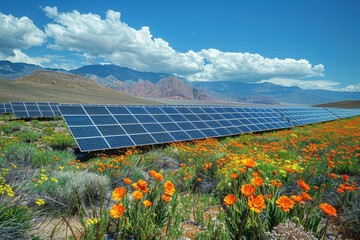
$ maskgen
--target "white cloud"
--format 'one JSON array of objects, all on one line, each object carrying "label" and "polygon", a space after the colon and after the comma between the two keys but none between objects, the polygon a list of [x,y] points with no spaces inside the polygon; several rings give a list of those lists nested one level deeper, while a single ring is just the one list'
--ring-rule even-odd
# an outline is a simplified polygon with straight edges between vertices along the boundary
[{"label": "white cloud", "polygon": [[293,79],[281,78],[276,78],[278,77],[260,81],[261,82],[269,82],[277,85],[289,87],[293,87],[295,86],[299,87],[303,89],[313,89],[332,90],[338,90],[340,89],[335,88],[341,84],[338,82],[326,80],[309,80],[309,81]]},{"label": "white cloud", "polygon": [[58,15],[58,11],[57,7],[53,7],[45,6],[47,7],[43,8],[44,13],[45,11],[46,16],[50,18],[54,18]]},{"label": "white cloud", "polygon": [[44,63],[48,63],[52,61],[51,60],[49,57],[31,57],[29,56],[17,49],[15,49],[14,52],[14,56],[2,56],[0,53],[0,57],[1,57],[12,62],[20,62],[25,63],[38,65],[43,66]]},{"label": "white cloud", "polygon": [[46,36],[28,17],[24,17],[18,18],[11,15],[6,15],[0,12],[0,24],[1,28],[0,35],[0,53],[5,56],[15,56],[16,54],[15,50],[25,49],[33,46],[37,46],[42,45],[45,40]]},{"label": "white cloud", "polygon": [[314,66],[304,59],[299,60],[291,59],[266,58],[258,54],[231,52],[225,52],[215,49],[204,49],[198,52],[190,50],[186,52],[179,52],[173,49],[164,39],[153,37],[148,26],[144,26],[139,29],[135,29],[122,22],[120,13],[111,10],[107,11],[105,20],[98,15],[90,13],[82,14],[77,11],[59,13],[55,7],[45,7],[44,11],[48,17],[52,18],[53,22],[47,24],[45,31],[47,36],[53,39],[53,43],[47,46],[52,49],[76,51],[90,58],[101,58],[105,61],[143,71],[167,72],[179,75],[193,81],[197,80],[202,81],[232,80],[251,81],[256,81],[273,77],[306,77],[323,76],[324,66],[320,64]]},{"label": "white cloud", "polygon": [[349,85],[345,87],[340,89],[340,91],[351,92],[360,92],[360,84],[352,84],[354,85]]}]

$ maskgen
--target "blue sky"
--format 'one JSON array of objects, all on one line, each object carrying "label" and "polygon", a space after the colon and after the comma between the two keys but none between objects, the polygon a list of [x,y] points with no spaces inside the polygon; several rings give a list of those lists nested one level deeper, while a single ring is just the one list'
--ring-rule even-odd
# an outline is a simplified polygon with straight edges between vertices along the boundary
[{"label": "blue sky", "polygon": [[286,86],[299,86],[306,89],[326,89],[348,91],[360,91],[360,16],[360,1],[354,0],[343,1],[339,0],[246,0],[202,0],[164,0],[152,1],[146,0],[62,1],[1,0],[0,5],[0,59],[38,64],[47,67],[73,69],[84,65],[98,63],[104,64],[110,63],[143,71],[168,72],[184,77],[191,81],[217,81],[228,80],[250,82],[269,82]]}]

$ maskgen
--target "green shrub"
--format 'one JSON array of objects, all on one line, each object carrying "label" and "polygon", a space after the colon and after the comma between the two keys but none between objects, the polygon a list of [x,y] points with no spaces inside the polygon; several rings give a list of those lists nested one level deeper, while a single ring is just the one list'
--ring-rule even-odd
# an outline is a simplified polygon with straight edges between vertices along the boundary
[{"label": "green shrub", "polygon": [[56,133],[46,137],[43,139],[46,144],[50,147],[54,149],[60,150],[64,150],[69,147],[71,147],[75,145],[75,141],[73,137],[71,135],[67,134],[60,133]]},{"label": "green shrub", "polygon": [[31,161],[35,155],[37,150],[34,146],[28,144],[22,143],[13,142],[4,149],[3,153],[3,157],[6,161],[10,163],[14,163],[18,165],[28,165],[32,162]]},{"label": "green shrub", "polygon": [[31,212],[29,208],[25,206],[11,206],[9,207],[0,205],[0,239],[11,239],[24,238],[25,231],[29,230],[32,226],[31,222],[32,216]]},{"label": "green shrub", "polygon": [[11,130],[11,132],[22,131],[24,127],[24,123],[21,121],[12,121],[14,122],[10,122],[9,125],[9,126]]},{"label": "green shrub", "polygon": [[55,166],[60,164],[64,164],[76,158],[72,151],[66,151],[68,150],[61,151],[43,150],[39,150],[41,151],[37,151],[33,159],[32,160],[32,166],[36,167],[51,166]]},{"label": "green shrub", "polygon": [[33,142],[39,139],[41,135],[41,133],[36,131],[32,131],[31,129],[26,128],[26,131],[21,131],[23,132],[18,131],[14,133],[14,136],[17,136],[20,140],[20,141],[29,143],[32,142]]},{"label": "green shrub", "polygon": [[43,198],[49,199],[53,199],[53,201],[48,201],[48,203],[57,209],[67,210],[70,214],[74,213],[78,211],[79,205],[88,206],[94,204],[100,197],[100,193],[101,189],[105,189],[110,186],[110,181],[108,177],[95,174],[87,171],[73,172],[53,171],[49,177],[50,180],[53,177],[57,179],[59,183],[54,183],[50,181],[46,181],[49,183],[38,186],[40,191],[39,194],[44,195]]}]

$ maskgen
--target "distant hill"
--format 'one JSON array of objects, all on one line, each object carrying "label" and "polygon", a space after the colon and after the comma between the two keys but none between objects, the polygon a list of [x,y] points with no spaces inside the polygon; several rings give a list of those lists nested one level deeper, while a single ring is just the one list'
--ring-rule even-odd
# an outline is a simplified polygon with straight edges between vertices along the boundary
[{"label": "distant hill", "polygon": [[204,90],[209,93],[210,96],[216,99],[225,99],[229,101],[242,101],[242,99],[251,97],[256,100],[256,96],[267,97],[270,105],[272,101],[277,102],[290,103],[295,104],[312,105],[322,103],[349,100],[360,100],[360,92],[343,92],[320,90],[305,90],[298,87],[286,87],[277,85],[270,83],[248,83],[240,82],[223,81],[219,82],[193,82],[192,84],[196,87]]},{"label": "distant hill", "polygon": [[13,79],[14,79],[31,74],[35,71],[42,69],[43,68],[37,65],[22,63],[13,63],[9,61],[0,61],[0,78]]},{"label": "distant hill", "polygon": [[[223,101],[247,103],[268,104],[287,103],[305,105],[312,105],[333,102],[355,100],[360,100],[360,92],[348,92],[317,90],[305,90],[298,87],[286,87],[277,85],[270,83],[249,83],[234,81],[202,82],[189,82],[185,79],[179,78],[167,73],[142,72],[114,65],[88,65],[69,71],[61,69],[47,69],[55,72],[65,74],[78,74],[88,79],[93,80],[93,84],[96,82],[102,85],[130,95],[144,97],[184,99],[191,100],[200,100],[213,99]],[[39,66],[22,63],[14,63],[7,61],[0,61],[0,78],[14,79],[28,75],[39,70],[46,70]]]},{"label": "distant hill", "polygon": [[72,102],[77,103],[111,104],[155,104],[157,103],[136,98],[119,92],[100,85],[92,80],[87,79],[79,75],[73,74],[66,74],[49,71],[37,71],[30,75],[13,80],[0,79],[0,102],[19,101],[46,101],[66,103]]},{"label": "distant hill", "polygon": [[126,81],[118,83],[117,89],[122,92],[127,93],[131,95],[141,97],[164,98],[168,99],[191,100],[195,100],[208,101],[213,100],[205,92],[196,88],[192,87],[190,83],[183,79],[172,76],[174,77],[164,78],[154,84],[149,81],[136,81],[138,82],[130,81]]},{"label": "distant hill", "polygon": [[97,81],[105,84],[107,81],[107,85],[111,85],[108,80],[110,80],[110,82],[119,81],[131,80],[132,81],[147,80],[153,83],[157,82],[161,79],[170,77],[173,75],[166,73],[143,72],[130,69],[130,68],[113,65],[87,65],[71,71],[70,72],[84,76],[88,78],[92,78]]},{"label": "distant hill", "polygon": [[343,108],[352,109],[356,109],[360,108],[360,101],[342,101],[340,102],[335,102],[322,104],[316,105],[313,106],[315,107],[320,107],[337,108]]}]

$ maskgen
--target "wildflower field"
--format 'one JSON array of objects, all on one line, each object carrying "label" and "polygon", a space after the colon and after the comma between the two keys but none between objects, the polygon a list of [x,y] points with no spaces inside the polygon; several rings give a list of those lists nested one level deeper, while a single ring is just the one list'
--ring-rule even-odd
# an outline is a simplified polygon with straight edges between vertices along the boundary
[{"label": "wildflower field", "polygon": [[74,152],[75,142],[61,118],[25,121],[15,120],[9,115],[0,115],[0,239],[202,239],[359,239],[360,233],[359,162],[360,156],[360,117],[269,132],[243,135],[218,139],[209,139],[176,143],[155,147],[131,148],[119,151],[78,154]]}]

